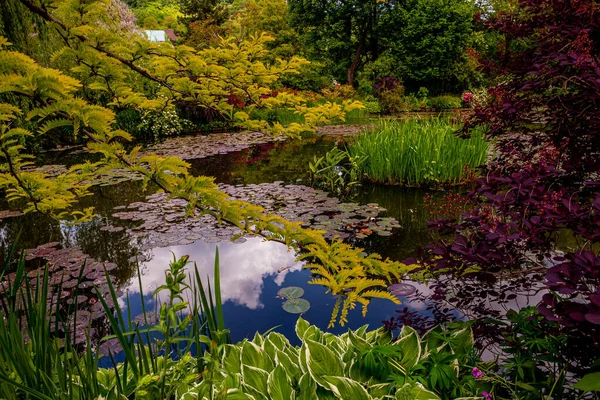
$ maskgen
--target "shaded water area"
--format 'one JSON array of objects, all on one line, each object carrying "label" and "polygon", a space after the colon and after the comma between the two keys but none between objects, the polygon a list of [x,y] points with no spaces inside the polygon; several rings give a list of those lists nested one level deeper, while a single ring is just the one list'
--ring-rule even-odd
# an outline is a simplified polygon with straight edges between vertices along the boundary
[{"label": "shaded water area", "polygon": [[[298,315],[286,313],[275,293],[283,287],[300,286],[305,290],[304,298],[312,305],[303,318],[323,329],[327,328],[336,299],[321,286],[307,284],[312,275],[285,245],[255,237],[236,238],[235,228],[218,225],[204,218],[187,220],[182,217],[181,203],[165,201],[151,185],[144,192],[141,181],[122,180],[93,186],[94,195],[83,199],[80,207],[93,206],[99,215],[93,221],[73,226],[32,213],[0,220],[0,251],[3,257],[20,232],[19,248],[32,249],[53,241],[55,248],[79,249],[76,256],[69,258],[69,252],[57,253],[66,268],[85,257],[117,265],[110,272],[112,281],[119,290],[119,303],[124,306],[129,293],[131,315],[135,316],[142,312],[142,297],[149,310],[156,304],[151,292],[164,282],[164,272],[173,256],[189,255],[189,259],[197,264],[202,276],[212,277],[215,249],[218,244],[221,258],[221,282],[225,321],[234,342],[275,327],[294,342],[294,325]],[[416,255],[417,249],[434,239],[426,224],[428,216],[422,207],[425,191],[418,189],[363,185],[350,203],[344,203],[308,186],[308,162],[326,152],[340,140],[340,136],[319,136],[299,141],[257,143],[245,148],[228,148],[223,153],[201,158],[188,159],[193,174],[213,176],[223,189],[233,196],[257,203],[287,218],[303,221],[308,226],[326,230],[328,236],[338,235],[369,253],[376,252],[395,261]],[[373,299],[366,317],[361,316],[360,306],[350,312],[348,326],[330,329],[336,333],[368,324],[373,328],[379,327],[382,321],[394,316],[397,309],[405,307],[420,313],[428,313],[424,302],[403,300],[401,307],[388,301]],[[68,164],[80,161],[85,155],[67,152],[53,153],[45,161],[52,164]],[[91,319],[97,316],[98,303],[88,295],[75,299],[83,310],[89,309]],[[94,282],[104,284],[93,267],[84,272],[89,275],[88,286]],[[47,258],[52,251],[39,248],[28,253],[32,259],[36,255]],[[362,228],[374,232],[361,240],[354,234]],[[100,333],[106,329],[106,321],[93,322]],[[141,274],[141,289],[137,279],[138,261]],[[415,284],[423,293],[429,290],[423,285]],[[10,206],[3,201],[0,210],[8,210]],[[74,292],[64,292],[63,296],[72,296]]]}]

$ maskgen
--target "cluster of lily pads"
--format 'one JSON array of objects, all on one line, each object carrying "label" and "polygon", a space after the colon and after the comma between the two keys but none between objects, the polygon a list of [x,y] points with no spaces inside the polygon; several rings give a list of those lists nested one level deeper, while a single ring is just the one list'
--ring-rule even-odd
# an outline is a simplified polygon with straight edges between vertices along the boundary
[{"label": "cluster of lily pads", "polygon": [[364,130],[372,128],[375,125],[371,124],[354,124],[352,125],[330,125],[322,126],[318,127],[317,132],[320,135],[326,135],[326,136],[342,138],[355,136],[360,134]]},{"label": "cluster of lily pads", "polygon": [[[60,244],[56,242],[44,244],[32,249],[24,250],[25,259],[29,266],[25,278],[30,287],[34,287],[43,278],[45,270],[48,270],[50,290],[47,305],[51,313],[51,328],[54,334],[60,337],[69,334],[73,337],[75,344],[84,344],[86,340],[86,328],[91,327],[91,335],[98,333],[98,337],[105,333],[105,312],[93,287],[96,287],[109,306],[113,306],[105,270],[109,272],[116,269],[117,265],[113,263],[96,261],[77,248],[59,248]],[[5,275],[0,284],[0,297],[17,279],[16,273],[12,272]],[[64,324],[60,323],[54,324],[56,320],[60,321],[73,320],[76,313],[76,324],[67,324],[70,328],[71,332],[64,332]],[[116,294],[119,296],[123,293],[117,290]],[[36,264],[36,260],[42,261]]]},{"label": "cluster of lily pads", "polygon": [[282,307],[286,312],[294,314],[302,314],[306,312],[310,309],[310,303],[308,300],[301,298],[304,293],[304,289],[296,286],[292,286],[288,287],[282,288],[277,292],[277,297],[286,300],[282,303]]},{"label": "cluster of lily pads", "polygon": [[[375,204],[360,205],[355,203],[341,203],[338,199],[330,197],[324,191],[300,185],[285,185],[281,182],[257,184],[244,186],[220,185],[221,189],[228,193],[234,199],[244,200],[264,207],[268,213],[275,214],[292,221],[303,221],[303,226],[326,231],[325,236],[329,238],[336,236],[343,238],[365,238],[373,233],[382,236],[389,236],[394,228],[399,227],[398,222],[392,218],[379,216],[386,210]],[[167,194],[158,193],[147,197],[145,202],[135,202],[126,207],[116,207],[113,217],[125,221],[141,221],[137,226],[128,228],[128,232],[139,239],[143,244],[143,249],[190,244],[200,239],[210,243],[230,240],[236,237],[239,242],[245,241],[244,237],[239,237],[242,233],[238,228],[216,223],[213,217],[185,218],[186,201],[179,199],[167,200]],[[104,230],[117,230],[120,228],[109,225]]]},{"label": "cluster of lily pads", "polygon": [[171,138],[146,149],[146,153],[154,153],[162,157],[169,156],[176,156],[186,160],[203,158],[219,154],[225,154],[246,149],[254,145],[288,140],[286,136],[276,136],[260,132],[248,132],[246,133],[224,133],[204,135],[186,136]]}]

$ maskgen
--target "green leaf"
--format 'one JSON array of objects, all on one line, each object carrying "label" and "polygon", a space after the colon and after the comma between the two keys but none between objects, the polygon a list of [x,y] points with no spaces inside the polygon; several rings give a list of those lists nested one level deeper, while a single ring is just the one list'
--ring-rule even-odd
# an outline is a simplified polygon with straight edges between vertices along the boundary
[{"label": "green leaf", "polygon": [[263,369],[254,367],[247,365],[242,365],[242,374],[243,380],[245,385],[250,386],[268,398],[267,380],[268,380],[269,373]]},{"label": "green leaf", "polygon": [[307,373],[309,372],[308,368],[307,359],[306,352],[307,354],[307,346],[306,342],[303,342],[300,348],[300,350],[298,356],[299,365],[303,373]]},{"label": "green leaf", "polygon": [[329,387],[336,396],[341,399],[364,400],[369,400],[371,398],[366,390],[360,383],[348,378],[339,376],[325,376],[324,379],[329,385]]},{"label": "green leaf", "polygon": [[282,305],[283,308],[286,312],[294,314],[299,314],[304,313],[310,309],[310,303],[308,300],[300,298],[293,298],[284,302]]},{"label": "green leaf", "polygon": [[458,331],[453,334],[453,339],[451,342],[451,346],[455,352],[461,354],[465,354],[468,349],[472,348],[474,341],[472,330],[469,326],[466,328]]},{"label": "green leaf", "polygon": [[275,400],[290,400],[295,398],[295,394],[291,385],[288,379],[286,371],[280,364],[268,375],[267,384],[268,394],[270,399]]},{"label": "green leaf", "polygon": [[310,340],[316,341],[322,343],[324,334],[323,333],[320,329],[313,325],[311,325],[304,333],[303,341]]},{"label": "green leaf", "polygon": [[517,381],[516,383],[515,381],[515,385],[521,388],[532,392],[536,392],[537,390],[532,386],[523,382],[521,382]]},{"label": "green leaf", "polygon": [[298,387],[299,385],[300,392],[298,396],[298,400],[315,400],[316,396],[317,385],[313,378],[307,373],[300,378]]},{"label": "green leaf", "polygon": [[402,358],[398,360],[400,364],[408,370],[416,366],[419,362],[421,355],[421,342],[418,333],[411,328],[404,326],[401,332],[401,337],[396,343],[396,345],[401,347],[403,353]]},{"label": "green leaf", "polygon": [[288,354],[284,352],[279,350],[275,350],[275,361],[276,365],[282,366],[285,370],[287,375],[294,381],[298,380],[302,374],[300,367],[294,362],[292,360]]},{"label": "green leaf", "polygon": [[587,374],[573,386],[579,390],[588,391],[600,391],[600,372],[593,373]]},{"label": "green leaf", "polygon": [[281,289],[277,292],[277,296],[283,298],[292,299],[301,297],[304,293],[304,289],[301,288],[296,286],[289,286],[291,287],[286,287]]},{"label": "green leaf", "polygon": [[233,388],[235,389],[228,389],[227,392],[223,398],[223,399],[228,400],[254,400],[254,397],[248,394],[243,393],[240,389],[239,389]]},{"label": "green leaf", "polygon": [[226,371],[230,374],[241,373],[241,351],[239,346],[229,345],[224,345],[224,353],[222,361],[223,366]]},{"label": "green leaf", "polygon": [[257,345],[253,343],[248,341],[244,341],[241,348],[241,364],[259,368],[265,368],[265,353],[263,349]]},{"label": "green leaf", "polygon": [[300,340],[303,340],[305,332],[310,326],[310,324],[305,320],[301,317],[299,317],[296,323],[295,330],[296,334]]},{"label": "green leaf", "polygon": [[327,346],[309,339],[304,342],[306,346],[305,351],[308,370],[312,378],[321,386],[327,389],[329,388],[329,384],[324,378],[324,376],[340,376],[344,375],[344,365],[340,358],[331,350]]},{"label": "green leaf", "polygon": [[426,389],[422,384],[418,383],[408,383],[401,387],[396,393],[395,398],[397,400],[440,400],[440,397],[436,394]]},{"label": "green leaf", "polygon": [[358,336],[350,330],[349,332],[348,330],[348,337],[350,342],[358,352],[360,352],[373,347],[366,340]]},{"label": "green leaf", "polygon": [[372,397],[377,398],[384,398],[384,396],[388,396],[391,392],[391,391],[394,387],[394,384],[388,383],[383,383],[379,384],[373,384],[369,386],[369,392]]}]

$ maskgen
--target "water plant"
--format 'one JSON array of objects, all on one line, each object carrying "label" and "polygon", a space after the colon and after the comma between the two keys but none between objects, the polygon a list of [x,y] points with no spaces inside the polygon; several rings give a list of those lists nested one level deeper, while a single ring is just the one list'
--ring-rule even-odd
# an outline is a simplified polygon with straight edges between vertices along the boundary
[{"label": "water plant", "polygon": [[[113,399],[133,396],[146,399],[179,398],[198,378],[198,373],[210,368],[211,357],[191,357],[192,350],[201,354],[205,348],[229,344],[229,336],[224,324],[220,295],[218,250],[215,259],[215,282],[213,287],[203,285],[196,267],[190,284],[185,283],[187,258],[174,259],[166,273],[167,283],[155,292],[168,291],[168,300],[160,308],[156,322],[152,322],[151,313],[147,313],[142,298],[142,315],[136,319],[121,309],[115,289],[109,279],[110,294],[106,299],[98,292],[99,298],[103,305],[113,335],[102,338],[103,342],[117,341],[117,345],[98,346],[89,325],[78,325],[77,312],[71,316],[59,312],[61,285],[51,285],[48,268],[39,273],[35,284],[31,285],[27,279],[26,263],[23,254],[18,258],[16,266],[10,265],[17,246],[13,245],[0,273],[0,278],[11,268],[16,268],[14,276],[0,298],[3,314],[0,320],[0,397],[8,399],[33,398],[37,399],[100,398]],[[112,368],[98,368],[102,357],[111,358]],[[85,337],[84,345],[77,345],[74,332]],[[112,357],[121,352],[125,360],[117,364]],[[183,291],[187,291],[190,302],[183,301]],[[127,310],[131,310],[128,295],[126,301]],[[142,285],[138,270],[139,285]]]},{"label": "water plant", "polygon": [[443,117],[421,120],[413,119],[402,121],[380,121],[372,130],[366,131],[357,137],[350,143],[348,151],[351,157],[357,157],[362,160],[357,169],[369,180],[382,183],[416,186],[434,186],[446,184],[458,184],[464,178],[466,166],[477,167],[485,163],[488,155],[489,145],[481,134],[474,133],[470,139],[460,139],[453,134],[459,127]]},{"label": "water plant", "polygon": [[287,312],[294,314],[302,314],[310,309],[310,301],[301,298],[304,293],[304,289],[298,287],[293,286],[280,289],[277,294],[277,297],[285,299],[281,307]]},{"label": "water plant", "polygon": [[344,197],[350,195],[353,187],[359,184],[360,180],[358,174],[358,166],[360,162],[360,157],[353,157],[345,150],[343,150],[336,146],[331,149],[323,156],[319,157],[315,156],[308,166],[311,182],[313,186],[320,187],[335,195]]}]

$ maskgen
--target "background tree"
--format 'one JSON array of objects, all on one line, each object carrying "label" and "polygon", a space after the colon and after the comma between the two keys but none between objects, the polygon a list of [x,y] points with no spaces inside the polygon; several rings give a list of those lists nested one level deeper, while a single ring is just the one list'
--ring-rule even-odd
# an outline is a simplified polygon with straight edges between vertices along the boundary
[{"label": "background tree", "polygon": [[188,27],[193,22],[211,20],[218,26],[225,22],[228,16],[227,6],[229,2],[225,0],[178,0],[179,8],[183,15],[178,19]]},{"label": "background tree", "polygon": [[375,32],[378,26],[379,15],[382,5],[375,0],[354,0],[341,2],[330,0],[289,0],[290,21],[299,33],[302,43],[306,46],[307,56],[310,60],[323,61],[337,80],[353,85],[355,81],[356,73],[364,58],[372,60],[377,58],[379,49]]},{"label": "background tree", "polygon": [[408,0],[384,3],[379,22],[382,46],[393,63],[393,75],[403,80],[407,89],[416,91],[421,86],[426,87],[433,93],[440,93],[446,91],[459,92],[468,86],[469,76],[461,76],[461,72],[467,67],[466,48],[470,44],[473,31],[473,18],[474,10],[473,3],[469,0],[448,1],[444,0]]}]

